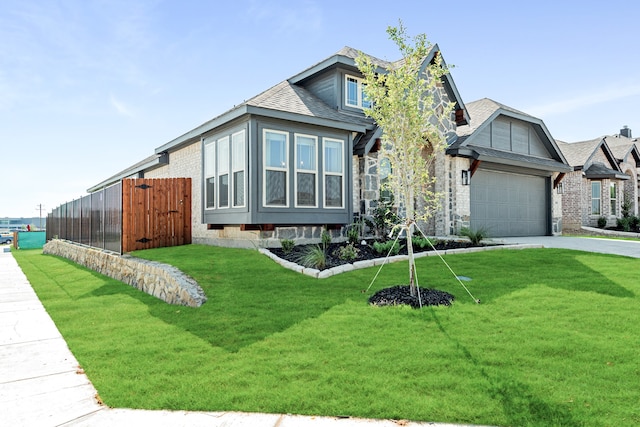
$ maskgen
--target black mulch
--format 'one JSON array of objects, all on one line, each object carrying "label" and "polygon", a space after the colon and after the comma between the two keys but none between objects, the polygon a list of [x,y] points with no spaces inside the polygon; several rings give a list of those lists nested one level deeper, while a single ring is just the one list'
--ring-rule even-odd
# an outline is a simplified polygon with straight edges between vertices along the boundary
[{"label": "black mulch", "polygon": [[438,290],[425,288],[419,288],[419,296],[411,296],[409,285],[399,285],[388,288],[381,289],[369,298],[369,303],[373,305],[380,306],[409,305],[414,308],[420,308],[421,306],[438,305],[443,305],[450,306],[454,299],[454,296],[446,292]]},{"label": "black mulch", "polygon": [[[326,253],[326,269],[357,261],[368,260],[379,258],[384,258],[387,254],[380,254],[373,249],[373,241],[368,240],[366,245],[357,244],[358,254],[357,258],[352,260],[344,260],[339,258],[339,249],[348,243],[331,243],[328,247]],[[269,250],[280,258],[289,261],[297,263],[308,245],[296,245],[291,252],[286,253],[280,248],[269,248]],[[439,240],[434,244],[436,250],[441,251],[449,249],[465,248],[474,247],[474,245],[467,241]],[[398,254],[407,255],[406,240],[399,241],[403,247]],[[422,248],[414,246],[414,253],[433,250],[432,247]]]}]

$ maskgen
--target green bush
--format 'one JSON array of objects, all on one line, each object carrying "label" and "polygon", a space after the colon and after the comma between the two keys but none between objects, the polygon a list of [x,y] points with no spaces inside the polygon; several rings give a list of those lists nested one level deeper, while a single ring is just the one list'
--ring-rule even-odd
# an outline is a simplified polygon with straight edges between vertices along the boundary
[{"label": "green bush", "polygon": [[412,238],[412,242],[413,246],[418,248],[423,249],[427,248],[428,249],[435,245],[436,241],[422,236],[413,236]]},{"label": "green bush", "polygon": [[389,254],[392,255],[397,255],[404,246],[400,244],[397,240],[388,240],[384,242],[373,242],[373,248],[376,253],[383,255]]},{"label": "green bush", "polygon": [[607,220],[604,216],[600,216],[597,221],[597,227],[600,228],[605,228],[607,224]]},{"label": "green bush", "polygon": [[280,241],[281,247],[284,253],[288,254],[289,253],[294,249],[295,244],[294,240],[290,239],[281,239]]},{"label": "green bush", "polygon": [[346,236],[348,241],[353,244],[357,244],[360,240],[361,234],[361,232],[363,225],[362,223],[354,223],[349,225],[347,229]]},{"label": "green bush", "polygon": [[621,218],[617,218],[616,223],[617,227],[620,228],[625,232],[629,232],[631,229],[631,221],[630,217],[625,217]]},{"label": "green bush", "polygon": [[635,231],[637,231],[640,226],[640,217],[632,215],[632,216],[629,217],[630,221],[631,229]]},{"label": "green bush", "polygon": [[337,255],[339,259],[347,261],[351,261],[356,260],[358,256],[360,251],[352,242],[346,245],[341,247],[337,250]]},{"label": "green bush", "polygon": [[375,228],[378,235],[387,235],[392,226],[396,225],[400,222],[400,218],[397,214],[394,204],[394,199],[393,194],[386,198],[382,197],[377,201],[377,207],[373,210],[372,217]]},{"label": "green bush", "polygon": [[325,268],[327,259],[325,249],[318,245],[310,245],[304,249],[302,253],[296,258],[296,262],[301,265],[305,267],[312,268],[321,269]]},{"label": "green bush", "polygon": [[327,230],[323,228],[321,235],[321,242],[324,248],[325,248],[331,243],[332,239],[330,234]]},{"label": "green bush", "polygon": [[458,234],[461,236],[469,238],[469,239],[473,245],[480,245],[481,241],[487,238],[489,234],[487,229],[483,227],[473,230],[468,227],[462,227]]}]

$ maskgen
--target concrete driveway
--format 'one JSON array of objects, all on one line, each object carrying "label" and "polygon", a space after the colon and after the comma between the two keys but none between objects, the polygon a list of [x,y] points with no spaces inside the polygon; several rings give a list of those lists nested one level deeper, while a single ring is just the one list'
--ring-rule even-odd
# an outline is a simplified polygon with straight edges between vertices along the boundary
[{"label": "concrete driveway", "polygon": [[496,242],[503,242],[506,244],[537,244],[542,245],[546,248],[556,248],[577,250],[600,253],[620,255],[629,257],[640,258],[640,240],[626,240],[599,238],[577,237],[555,236],[540,236],[538,237],[516,237],[500,238],[492,239]]}]

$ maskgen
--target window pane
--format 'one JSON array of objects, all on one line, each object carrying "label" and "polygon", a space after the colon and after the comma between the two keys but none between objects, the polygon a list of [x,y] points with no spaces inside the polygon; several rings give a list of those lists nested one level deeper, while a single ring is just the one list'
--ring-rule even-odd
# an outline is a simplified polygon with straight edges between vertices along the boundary
[{"label": "window pane", "polygon": [[347,98],[346,103],[349,105],[358,106],[358,83],[356,79],[347,76]]},{"label": "window pane", "polygon": [[244,175],[244,171],[234,172],[234,187],[233,192],[234,196],[234,200],[233,202],[234,206],[244,206],[245,202],[245,192]]},{"label": "window pane", "polygon": [[217,164],[218,168],[218,173],[223,174],[228,172],[229,164],[229,137],[224,138],[217,141],[218,149],[218,160]]},{"label": "window pane", "polygon": [[337,176],[331,175],[325,177],[325,205],[329,207],[342,207],[342,176]]},{"label": "window pane", "polygon": [[272,132],[265,132],[266,136],[265,149],[266,166],[270,167],[285,168],[286,166],[286,135]]},{"label": "window pane", "polygon": [[617,213],[617,188],[616,183],[611,183],[610,188],[610,214],[612,215],[616,215]]},{"label": "window pane", "polygon": [[205,162],[204,160],[205,177],[209,177],[215,175],[215,143],[210,143],[205,145]]},{"label": "window pane", "polygon": [[214,208],[215,206],[215,177],[211,177],[206,179],[206,208]]},{"label": "window pane", "polygon": [[228,183],[229,175],[227,174],[224,175],[220,175],[219,180],[219,188],[220,192],[219,199],[219,207],[229,207],[229,181]]},{"label": "window pane", "polygon": [[266,173],[266,204],[269,205],[286,206],[286,172],[267,170]]},{"label": "window pane", "polygon": [[245,132],[244,131],[237,133],[232,136],[232,155],[233,171],[244,170],[245,158]]},{"label": "window pane", "polygon": [[297,168],[304,170],[316,170],[316,142],[315,138],[300,136],[296,136],[296,144]]},{"label": "window pane", "polygon": [[301,173],[297,173],[297,205],[302,206],[316,206],[316,197],[315,190],[316,186],[315,181],[316,177],[315,174]]},{"label": "window pane", "polygon": [[600,186],[600,182],[592,182],[592,198],[600,198],[601,187]]},{"label": "window pane", "polygon": [[342,143],[337,141],[325,141],[324,160],[324,170],[327,172],[342,173]]}]

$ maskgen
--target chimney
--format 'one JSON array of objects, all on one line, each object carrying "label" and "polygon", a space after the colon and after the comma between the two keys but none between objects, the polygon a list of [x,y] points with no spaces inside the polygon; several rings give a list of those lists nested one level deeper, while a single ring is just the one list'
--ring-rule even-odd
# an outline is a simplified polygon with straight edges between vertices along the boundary
[{"label": "chimney", "polygon": [[631,129],[627,128],[629,127],[625,125],[620,131],[620,135],[628,138],[632,138],[632,133]]}]

